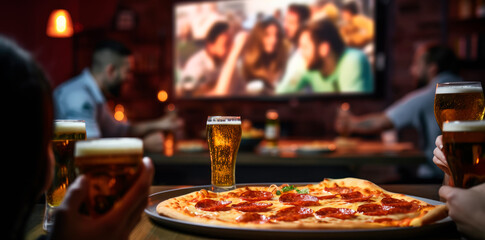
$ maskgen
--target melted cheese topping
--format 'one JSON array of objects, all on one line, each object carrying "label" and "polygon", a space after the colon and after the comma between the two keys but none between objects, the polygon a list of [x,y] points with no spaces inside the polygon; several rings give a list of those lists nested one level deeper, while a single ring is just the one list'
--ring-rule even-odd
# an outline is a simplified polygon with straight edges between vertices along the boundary
[{"label": "melted cheese topping", "polygon": [[[374,188],[358,187],[351,187],[352,191],[359,191],[365,196],[372,196],[368,201],[356,202],[348,202],[337,195],[335,198],[325,199],[319,200],[319,206],[303,206],[314,211],[314,216],[294,221],[291,223],[334,223],[367,222],[384,226],[401,225],[405,225],[409,224],[410,220],[406,222],[401,220],[414,218],[420,215],[426,209],[434,207],[426,203],[401,194],[388,193],[384,191],[374,190]],[[267,187],[249,187],[239,188],[228,192],[216,193],[204,190],[178,197],[169,206],[187,215],[200,218],[216,220],[221,222],[236,223],[236,218],[243,214],[243,212],[230,208],[231,205],[237,204],[245,201],[236,196],[248,190],[259,191],[266,191],[271,190],[273,197],[271,200],[257,202],[265,202],[273,204],[267,211],[256,213],[269,217],[274,216],[278,210],[294,206],[282,204],[279,200],[280,196],[276,195],[276,191],[282,188],[273,186]],[[357,210],[360,205],[372,203],[379,204],[384,197],[390,197],[409,201],[414,201],[421,206],[421,210],[414,212],[402,214],[390,214],[379,216],[369,216],[359,212]],[[356,213],[354,218],[346,219],[341,219],[329,217],[320,217],[315,212],[324,207],[339,208],[346,208],[354,210]],[[205,211],[196,208],[195,204],[199,201],[207,198],[218,201],[232,201],[227,211]],[[300,189],[308,188],[310,195],[318,197],[334,195],[335,193],[326,191],[324,187],[338,187],[337,184],[330,186],[325,181],[319,184],[296,187]],[[395,222],[384,221],[380,223],[375,223],[375,219],[387,219],[398,220]],[[278,224],[278,221],[270,220],[271,224]],[[282,194],[297,191],[293,190]]]}]

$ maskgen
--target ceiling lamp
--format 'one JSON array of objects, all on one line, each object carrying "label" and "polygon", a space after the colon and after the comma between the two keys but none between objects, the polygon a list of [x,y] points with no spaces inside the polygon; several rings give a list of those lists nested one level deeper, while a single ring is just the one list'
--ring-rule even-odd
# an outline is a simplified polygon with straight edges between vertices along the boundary
[{"label": "ceiling lamp", "polygon": [[64,38],[71,37],[73,34],[73,26],[71,17],[68,11],[63,9],[56,9],[51,12],[48,22],[46,32],[47,36],[55,38]]}]

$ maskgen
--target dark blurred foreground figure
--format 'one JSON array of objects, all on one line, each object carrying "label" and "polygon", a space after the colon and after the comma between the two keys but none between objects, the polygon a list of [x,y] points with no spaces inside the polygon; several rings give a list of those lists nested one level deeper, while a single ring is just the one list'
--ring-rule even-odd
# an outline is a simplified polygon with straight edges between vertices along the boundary
[{"label": "dark blurred foreground figure", "polygon": [[[6,220],[2,225],[2,239],[24,239],[26,223],[37,200],[51,183],[54,162],[50,142],[53,130],[53,113],[52,90],[43,72],[28,53],[11,41],[0,35],[0,77],[5,94],[2,94],[3,109],[9,116],[4,118],[4,136],[6,146],[4,146],[13,157],[4,162],[3,169],[13,174],[2,174],[0,181],[2,186],[4,210],[2,216]],[[116,207],[104,215],[96,219],[80,214],[79,209],[88,192],[88,179],[81,174],[69,188],[64,200],[56,214],[56,220],[50,238],[55,239],[127,239],[131,231],[138,222],[147,203],[147,198],[153,175],[153,167],[150,158],[144,158],[138,178],[131,189],[125,195]]]},{"label": "dark blurred foreground figure", "polygon": [[411,75],[418,81],[418,86],[425,86],[409,93],[403,98],[394,103],[383,112],[369,114],[361,116],[353,116],[350,112],[344,111],[339,111],[335,124],[336,131],[343,134],[359,133],[360,134],[374,134],[391,129],[395,129],[400,130],[406,127],[412,127],[416,129],[420,138],[420,147],[425,153],[429,161],[428,164],[422,166],[417,170],[418,177],[427,178],[441,178],[441,173],[437,167],[432,163],[434,144],[434,140],[441,132],[434,115],[434,100],[436,84],[439,83],[461,81],[463,80],[457,75],[457,62],[456,57],[452,50],[446,47],[434,44],[427,44],[420,47],[416,50],[413,62],[410,68]]}]

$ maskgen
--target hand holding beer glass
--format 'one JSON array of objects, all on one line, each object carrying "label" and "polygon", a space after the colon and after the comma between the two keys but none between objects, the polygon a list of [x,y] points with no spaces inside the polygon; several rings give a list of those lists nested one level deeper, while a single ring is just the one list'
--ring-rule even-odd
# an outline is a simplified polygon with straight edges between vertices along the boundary
[{"label": "hand holding beer glass", "polygon": [[469,188],[485,182],[485,121],[453,121],[443,123],[443,149],[453,181],[454,187]]},{"label": "hand holding beer glass", "polygon": [[69,185],[74,181],[76,176],[74,166],[74,149],[76,141],[82,140],[86,140],[86,131],[85,122],[81,120],[54,120],[54,135],[51,144],[55,160],[54,169],[54,177],[51,185],[45,194],[46,198],[46,205],[43,226],[44,230],[49,231],[53,223],[53,210],[60,205],[63,199]]},{"label": "hand holding beer glass", "polygon": [[206,129],[211,161],[211,179],[212,191],[226,191],[235,189],[235,168],[236,158],[240,143],[242,131],[241,128],[241,118],[238,116],[234,117],[230,116],[209,116],[207,122]]},{"label": "hand holding beer glass", "polygon": [[[464,172],[471,170],[473,167],[467,166],[466,170],[462,168],[465,164],[459,162],[470,160],[465,160],[466,156],[462,156],[464,150],[456,147],[463,143],[463,136],[473,136],[475,143],[480,141],[471,132],[477,131],[477,127],[470,127],[468,123],[459,123],[447,124],[447,122],[459,120],[482,120],[484,115],[484,97],[482,87],[480,82],[450,82],[446,83],[437,83],[434,105],[434,111],[437,122],[440,128],[443,132],[443,139],[445,148],[444,151],[450,169],[452,174],[454,185],[460,187],[466,187],[469,181],[464,179]],[[444,183],[449,182],[445,175]],[[471,148],[466,150],[472,152]],[[447,126],[445,131],[445,123]],[[461,131],[456,131],[458,129]]]},{"label": "hand holding beer glass", "polygon": [[142,140],[134,138],[105,138],[99,139],[83,141],[76,143],[75,156],[75,161],[76,169],[79,174],[83,174],[89,179],[89,189],[88,198],[86,203],[87,211],[90,216],[96,217],[106,213],[114,206],[117,201],[123,197],[125,193],[129,190],[137,176],[139,167],[142,162],[143,152],[143,144]]}]

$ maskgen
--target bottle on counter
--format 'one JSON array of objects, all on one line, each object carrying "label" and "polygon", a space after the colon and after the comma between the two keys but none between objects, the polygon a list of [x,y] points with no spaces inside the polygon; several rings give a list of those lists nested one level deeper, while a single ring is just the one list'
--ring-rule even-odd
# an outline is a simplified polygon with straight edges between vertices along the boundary
[{"label": "bottle on counter", "polygon": [[276,148],[278,145],[278,141],[280,133],[280,129],[278,112],[275,110],[271,109],[266,112],[265,138],[267,147],[271,147]]}]

